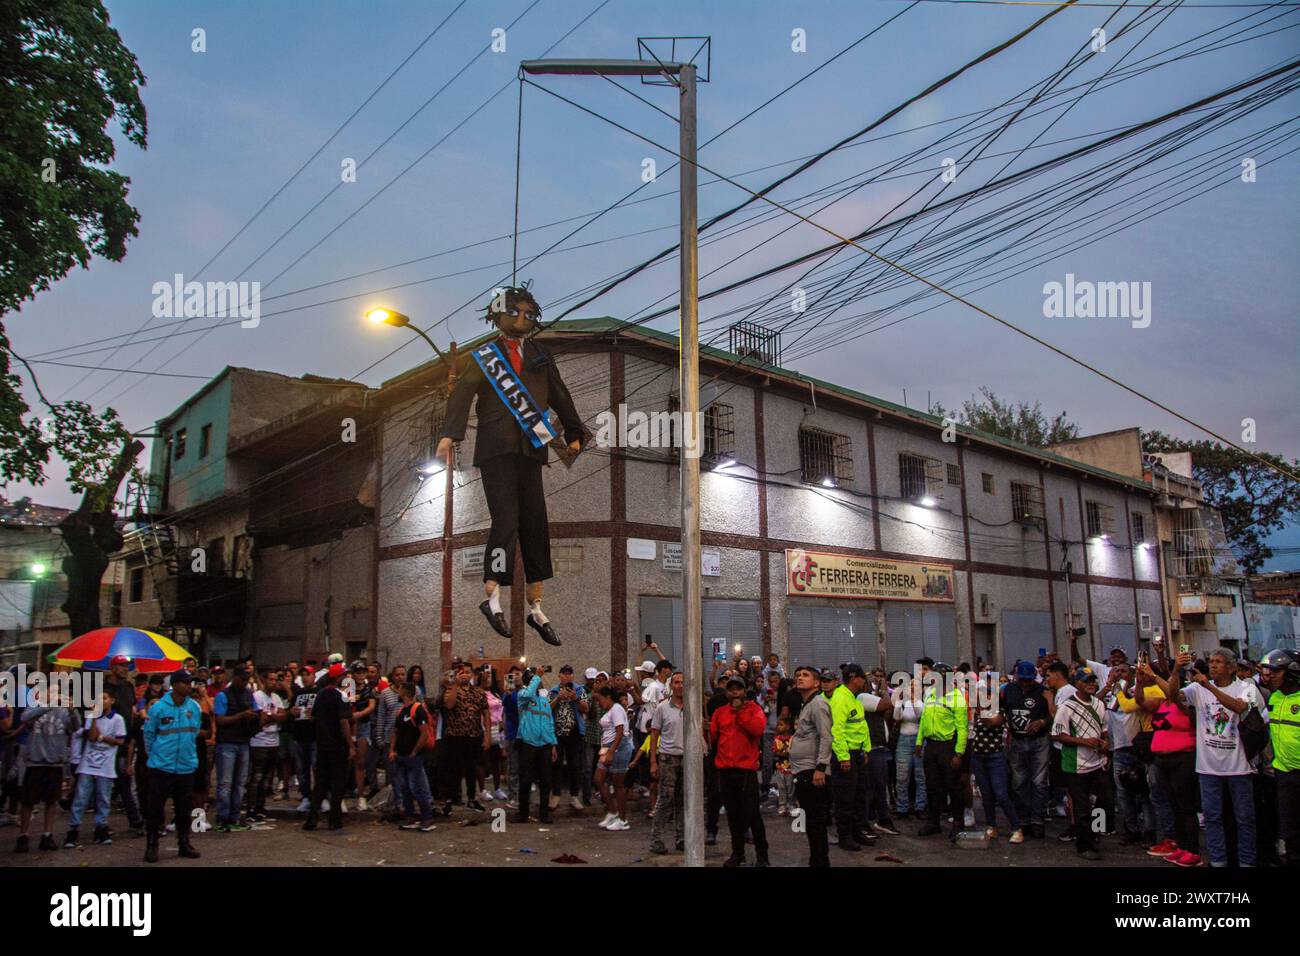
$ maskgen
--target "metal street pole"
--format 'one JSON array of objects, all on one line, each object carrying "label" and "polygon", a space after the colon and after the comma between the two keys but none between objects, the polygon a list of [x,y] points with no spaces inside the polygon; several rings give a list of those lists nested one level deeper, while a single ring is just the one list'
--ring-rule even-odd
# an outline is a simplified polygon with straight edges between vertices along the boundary
[{"label": "metal street pole", "polygon": [[[452,541],[454,528],[453,496],[454,492],[453,481],[457,458],[455,442],[449,449],[445,466],[444,517],[442,543],[442,582],[440,628],[440,667],[444,674],[450,669],[452,658],[452,601],[453,565]],[[456,385],[455,363],[457,347],[454,341],[450,345],[450,355],[444,361],[447,372],[446,394],[448,401]]]},{"label": "metal street pole", "polygon": [[522,72],[535,74],[626,76],[676,76],[679,99],[680,214],[681,218],[680,327],[679,388],[685,435],[689,436],[689,446],[682,449],[680,490],[682,531],[685,728],[683,765],[685,865],[704,866],[704,808],[703,686],[700,529],[699,518],[699,455],[702,438],[699,432],[698,255],[696,136],[696,66],[687,63],[632,60],[534,60],[521,63]]},{"label": "metal street pole", "polygon": [[680,275],[679,391],[682,411],[692,446],[681,453],[680,500],[682,543],[682,601],[685,708],[684,770],[685,865],[699,867],[704,865],[704,808],[703,695],[700,510],[700,423],[698,309],[698,242],[696,140],[696,68],[688,63],[679,69]]}]

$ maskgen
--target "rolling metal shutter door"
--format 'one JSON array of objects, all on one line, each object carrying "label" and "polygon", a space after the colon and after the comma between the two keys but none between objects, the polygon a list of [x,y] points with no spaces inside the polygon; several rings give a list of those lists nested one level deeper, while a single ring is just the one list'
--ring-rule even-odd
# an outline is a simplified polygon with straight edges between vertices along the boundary
[{"label": "rolling metal shutter door", "polygon": [[1099,624],[1099,641],[1097,649],[1103,663],[1109,656],[1110,650],[1115,647],[1123,648],[1130,662],[1136,660],[1137,648],[1137,629],[1135,624]]},{"label": "rolling metal shutter door", "polygon": [[[667,657],[675,663],[681,660],[681,640],[680,601],[669,597],[641,596],[640,601],[640,640],[643,641],[648,634]],[[638,659],[633,666],[640,663]]]},{"label": "rolling metal shutter door", "polygon": [[878,654],[874,608],[865,609],[805,606],[793,606],[786,609],[789,639],[788,667],[805,665],[836,670],[841,663],[854,662],[869,670],[878,664]]},{"label": "rolling metal shutter door", "polygon": [[[731,660],[737,644],[746,656],[763,653],[758,601],[703,599],[702,604],[702,651],[706,667],[712,663],[714,641],[719,641],[723,653]],[[663,654],[680,667],[683,660],[683,642],[682,605],[681,598],[642,596],[640,600],[640,629],[641,641],[649,634]]]},{"label": "rolling metal shutter door", "polygon": [[922,615],[919,608],[905,606],[891,603],[886,605],[886,643],[887,665],[891,672],[898,671],[910,672],[915,660],[925,655],[924,648],[924,628]]},{"label": "rolling metal shutter door", "polygon": [[1002,615],[1002,658],[1001,665],[1003,672],[1009,673],[1017,660],[1037,662],[1039,648],[1053,649],[1055,644],[1052,632],[1052,620],[1050,612],[1003,610]]},{"label": "rolling metal shutter door", "polygon": [[911,671],[916,660],[924,656],[954,665],[958,664],[955,616],[955,609],[950,607],[918,607],[889,604],[886,608],[886,642],[887,664],[890,671]]},{"label": "rolling metal shutter door", "polygon": [[923,622],[926,655],[936,660],[945,662],[955,667],[960,662],[957,649],[955,619],[955,609],[950,607],[926,607],[921,610]]},{"label": "rolling metal shutter door", "polygon": [[[762,638],[759,623],[759,606],[757,601],[718,599],[703,599],[702,604],[703,632],[703,650],[705,662],[710,662],[712,658],[712,641],[716,639],[723,640],[723,648],[729,660],[734,656],[736,645],[740,646],[740,653],[747,657],[762,653]],[[681,601],[676,601],[677,607],[681,608]]]}]

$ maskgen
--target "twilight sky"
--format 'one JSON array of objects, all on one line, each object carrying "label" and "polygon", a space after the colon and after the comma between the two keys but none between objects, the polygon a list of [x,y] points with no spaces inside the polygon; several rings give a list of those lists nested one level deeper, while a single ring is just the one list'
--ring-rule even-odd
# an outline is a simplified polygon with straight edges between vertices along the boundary
[{"label": "twilight sky", "polygon": [[[148,151],[121,144],[115,167],[130,176],[141,228],[124,261],[77,271],[6,321],[16,351],[45,360],[206,377],[229,365],[361,379],[372,386],[425,359],[425,346],[398,330],[363,325],[361,311],[382,302],[407,312],[439,341],[470,339],[484,326],[464,305],[509,276],[514,192],[516,70],[600,7],[548,56],[635,58],[637,36],[711,35],[711,77],[698,94],[701,144],[896,13],[897,19],[701,151],[700,164],[756,189],[1037,20],[1048,8],[898,0],[787,2],[759,0],[488,0],[417,2],[109,0],[110,15],[147,76]],[[1148,156],[1121,187],[1002,235],[946,233],[1001,209],[1040,216],[1061,193],[1032,195],[1110,163],[1125,164],[1173,123],[1052,172],[867,244],[1235,440],[1252,417],[1261,450],[1300,455],[1295,362],[1300,250],[1300,97],[1283,94],[1235,121],[1187,136],[1171,154]],[[870,170],[880,177],[848,195],[826,195],[802,212],[846,234],[965,191],[1222,90],[1296,58],[1300,10],[1206,7],[1133,12],[1100,6],[1064,11],[1024,39],[772,193],[783,204]],[[830,297],[859,293],[836,313],[790,314],[788,291],[802,267],[701,304],[705,338],[775,295],[758,318],[784,330],[787,366],[897,402],[958,404],[985,384],[1007,399],[1039,400],[1050,414],[1062,408],[1089,433],[1137,425],[1202,438],[1194,429],[962,305],[936,296],[870,321],[850,317],[889,308],[926,287],[868,261],[849,283],[829,285]],[[631,206],[610,213],[522,272],[547,307],[675,242],[677,177],[669,154],[533,88],[524,94],[521,226],[520,258],[538,253],[582,221],[546,225],[601,209],[640,185],[645,158],[661,172]],[[831,241],[826,234],[755,203],[726,225],[752,227],[701,245],[701,293]],[[141,431],[193,393],[203,380],[38,365],[46,394],[111,405]],[[256,329],[204,318],[185,326],[151,315],[154,282],[187,279],[261,282],[262,318]],[[1075,281],[1150,283],[1150,320],[1044,316],[1044,283]],[[543,77],[539,83],[674,149],[676,123],[599,78]],[[1000,109],[994,116],[1022,115],[947,185],[942,161],[981,147],[957,118],[1036,91],[1072,58],[1083,63],[1037,101]],[[676,290],[676,258],[665,261],[576,314],[635,318]],[[447,22],[204,272],[197,273],[447,15]],[[746,197],[701,170],[701,222]],[[5,494],[71,503],[57,465],[42,489],[11,485]],[[672,90],[631,82],[623,86],[675,116]],[[1107,51],[1089,55],[1091,32],[1109,18]],[[980,272],[956,277],[955,264],[998,253]],[[853,249],[831,261],[832,274],[865,258]],[[1300,546],[1300,528],[1274,536],[1276,545]],[[506,28],[506,51],[488,50],[494,28]],[[340,182],[345,159],[358,163],[356,182]],[[1256,159],[1255,182],[1240,181],[1245,157]],[[194,29],[205,30],[206,52],[191,51]],[[792,51],[793,30],[805,31],[806,53]],[[1268,567],[1295,567],[1295,556],[1282,553]],[[925,258],[939,248],[957,253],[954,261]],[[814,304],[820,271],[804,282]],[[675,314],[652,324],[675,330]]]}]

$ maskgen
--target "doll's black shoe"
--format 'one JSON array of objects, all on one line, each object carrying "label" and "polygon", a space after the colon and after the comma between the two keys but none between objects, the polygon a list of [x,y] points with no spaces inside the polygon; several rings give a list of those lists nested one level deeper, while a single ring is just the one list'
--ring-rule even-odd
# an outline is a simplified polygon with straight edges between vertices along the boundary
[{"label": "doll's black shoe", "polygon": [[561,642],[558,638],[550,622],[539,623],[530,612],[526,618],[527,624],[533,628],[541,637],[545,642],[553,646],[561,646]]},{"label": "doll's black shoe", "polygon": [[503,614],[499,612],[492,612],[489,600],[486,600],[479,605],[479,609],[487,619],[492,628],[500,635],[508,639],[513,636],[506,622]]}]

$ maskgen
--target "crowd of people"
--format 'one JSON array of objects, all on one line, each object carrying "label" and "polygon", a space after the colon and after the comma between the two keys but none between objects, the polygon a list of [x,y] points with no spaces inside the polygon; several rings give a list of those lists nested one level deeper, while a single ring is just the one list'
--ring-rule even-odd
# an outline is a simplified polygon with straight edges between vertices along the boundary
[{"label": "crowd of people", "polygon": [[[1056,839],[1088,860],[1097,860],[1106,835],[1182,867],[1300,864],[1300,655],[1281,649],[1252,664],[1227,649],[1132,661],[1117,647],[1104,663],[1081,658],[1072,646],[1071,660],[1018,661],[1009,675],[921,658],[909,676],[847,663],[829,669],[802,664],[788,672],[778,656],[715,660],[699,715],[703,732],[706,844],[715,845],[724,813],[729,833],[728,866],[770,863],[764,812],[802,823],[812,867],[830,865],[830,846],[849,855],[903,832],[903,820],[917,818],[916,836],[987,842],[1005,837],[1012,845],[1045,838],[1053,817],[1065,824]],[[683,674],[648,641],[652,657],[627,672],[511,667],[503,672],[457,660],[439,680],[427,683],[421,668],[327,659],[267,668],[250,658],[228,667],[199,667],[193,659],[174,674],[131,674],[133,661],[113,659],[98,715],[44,700],[0,711],[0,823],[18,822],[17,852],[27,852],[39,808],[41,851],[82,846],[82,822],[93,813],[93,844],[111,844],[110,814],[116,798],[130,828],[146,836],[145,860],[157,861],[162,835],[174,828],[181,857],[198,858],[190,837],[192,823],[230,833],[264,827],[270,799],[294,799],[304,830],[343,828],[346,813],[374,813],[404,830],[433,830],[439,817],[505,807],[515,822],[549,822],[563,799],[574,811],[599,806],[605,831],[629,830],[644,811],[651,854],[684,851],[684,767],[688,719]],[[53,835],[58,809],[69,812],[62,843]]]}]

